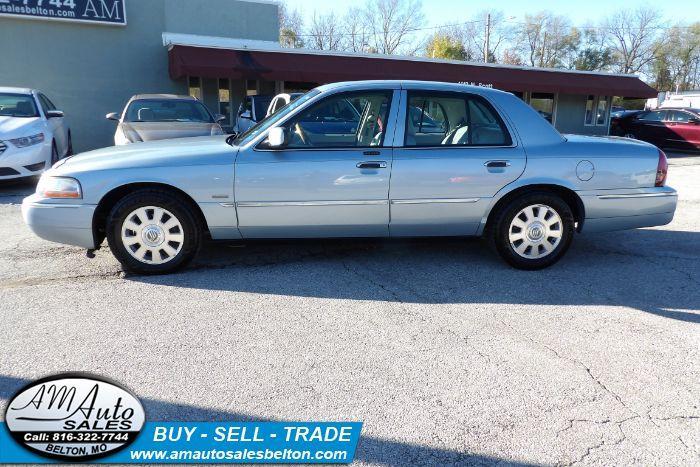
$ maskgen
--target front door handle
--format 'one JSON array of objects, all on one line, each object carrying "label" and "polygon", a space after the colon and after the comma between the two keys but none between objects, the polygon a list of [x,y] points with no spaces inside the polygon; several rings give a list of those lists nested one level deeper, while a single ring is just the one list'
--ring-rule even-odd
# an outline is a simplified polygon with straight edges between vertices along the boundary
[{"label": "front door handle", "polygon": [[484,165],[488,168],[503,168],[511,166],[510,161],[506,160],[492,160],[484,163]]},{"label": "front door handle", "polygon": [[384,161],[363,161],[365,162],[361,162],[357,163],[356,167],[362,169],[373,169],[386,168],[388,164]]}]

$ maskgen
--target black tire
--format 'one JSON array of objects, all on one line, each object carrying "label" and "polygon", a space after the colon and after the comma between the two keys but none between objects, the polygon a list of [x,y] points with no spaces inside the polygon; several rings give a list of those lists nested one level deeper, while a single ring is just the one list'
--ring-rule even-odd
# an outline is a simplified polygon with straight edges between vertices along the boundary
[{"label": "black tire", "polygon": [[51,160],[50,165],[53,166],[60,159],[55,142],[56,141],[52,142],[52,147]]},{"label": "black tire", "polygon": [[[118,201],[111,211],[107,219],[106,231],[108,243],[113,254],[122,265],[125,271],[144,274],[161,274],[173,272],[187,265],[194,257],[198,251],[201,244],[203,229],[198,217],[191,206],[177,194],[161,189],[141,189],[130,194]],[[133,254],[129,252],[122,238],[122,228],[127,218],[137,210],[145,207],[157,207],[167,211],[165,219],[169,219],[168,213],[172,214],[181,225],[183,238],[178,252],[160,264],[148,264],[148,258],[153,258],[153,254],[144,256],[142,260],[137,259]],[[160,256],[164,255],[164,251],[154,247]],[[163,257],[157,257],[156,261],[163,261]],[[130,247],[138,249],[138,245]],[[138,238],[135,231],[134,238]]]},{"label": "black tire", "polygon": [[73,151],[72,136],[70,132],[68,132],[68,137],[66,154],[65,157],[69,157],[73,155]]},{"label": "black tire", "polygon": [[[567,251],[573,238],[575,227],[574,217],[571,208],[562,198],[555,194],[547,192],[533,192],[514,199],[502,207],[493,218],[492,225],[488,226],[487,233],[495,249],[502,258],[514,268],[526,270],[536,270],[548,267],[557,262]],[[551,251],[547,253],[543,242],[549,242],[550,246],[557,240],[553,237],[547,237],[547,231],[543,231],[541,239],[534,242],[526,242],[525,245],[536,243],[525,249],[524,255],[529,251],[532,256],[545,255],[541,257],[525,257],[517,252],[515,248],[523,245],[518,241],[511,243],[510,237],[511,225],[517,215],[530,206],[544,206],[534,211],[539,215],[539,209],[543,209],[549,215],[546,208],[553,210],[559,217],[562,225],[557,228],[555,223],[552,230],[561,230],[561,236],[558,242]],[[517,234],[520,230],[517,226],[513,226],[513,233]],[[524,237],[528,233],[523,231]]]}]

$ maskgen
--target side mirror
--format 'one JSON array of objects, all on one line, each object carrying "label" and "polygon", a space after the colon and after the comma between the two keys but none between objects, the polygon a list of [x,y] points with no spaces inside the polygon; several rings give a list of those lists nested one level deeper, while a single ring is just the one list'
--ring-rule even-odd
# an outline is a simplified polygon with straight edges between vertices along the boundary
[{"label": "side mirror", "polygon": [[240,118],[252,120],[252,115],[250,110],[245,110],[239,114]]},{"label": "side mirror", "polygon": [[221,114],[216,114],[214,117],[214,118],[217,123],[220,122],[224,121],[228,118],[225,115]]},{"label": "side mirror", "polygon": [[286,132],[284,128],[280,127],[274,127],[269,130],[268,135],[268,141],[269,147],[274,148],[279,148],[283,147],[286,143]]},{"label": "side mirror", "polygon": [[118,121],[120,120],[120,116],[118,113],[115,112],[109,113],[104,117],[109,120]]},{"label": "side mirror", "polygon": [[58,110],[50,110],[45,113],[45,114],[47,118],[60,118],[64,117],[64,113],[62,111]]},{"label": "side mirror", "polygon": [[700,118],[696,117],[690,117],[688,121],[689,123],[697,125],[700,124]]}]

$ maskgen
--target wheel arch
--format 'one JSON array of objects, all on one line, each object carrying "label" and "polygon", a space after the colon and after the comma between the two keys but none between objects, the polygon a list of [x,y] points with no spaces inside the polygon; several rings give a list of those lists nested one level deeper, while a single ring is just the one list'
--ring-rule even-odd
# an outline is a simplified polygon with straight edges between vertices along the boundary
[{"label": "wheel arch", "polygon": [[491,207],[485,220],[483,230],[486,230],[492,223],[499,210],[503,208],[506,204],[522,195],[536,191],[553,193],[559,196],[568,204],[572,211],[576,225],[576,231],[581,232],[585,218],[585,207],[583,202],[579,195],[572,189],[555,183],[533,183],[515,187],[510,191],[506,192],[499,197]]},{"label": "wheel arch", "polygon": [[205,231],[208,231],[208,225],[202,209],[191,196],[184,191],[172,185],[156,182],[132,182],[114,188],[105,194],[100,200],[93,215],[92,230],[96,246],[99,247],[106,237],[106,225],[107,217],[112,209],[121,198],[139,189],[158,189],[169,192],[185,201],[192,209],[194,213],[198,218]]}]

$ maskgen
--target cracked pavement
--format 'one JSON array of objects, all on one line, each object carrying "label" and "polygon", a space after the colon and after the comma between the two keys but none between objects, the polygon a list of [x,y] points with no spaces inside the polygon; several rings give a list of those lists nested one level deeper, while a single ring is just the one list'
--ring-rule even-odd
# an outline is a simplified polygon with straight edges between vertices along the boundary
[{"label": "cracked pavement", "polygon": [[22,223],[18,202],[34,188],[30,183],[0,185],[0,330],[0,411],[11,394],[28,380],[63,371],[88,371],[121,381],[143,399],[150,420],[356,420],[365,422],[355,465],[492,465],[497,464],[590,465],[606,464],[699,465],[700,457],[700,160],[698,156],[671,160],[669,184],[679,190],[680,200],[674,223],[658,228],[578,236],[563,261],[546,271],[526,272],[510,269],[477,240],[445,239],[393,241],[378,240],[233,243],[207,244],[193,266],[178,275],[151,277],[124,275],[106,247],[89,260],[81,249],[49,243],[34,237]]}]

